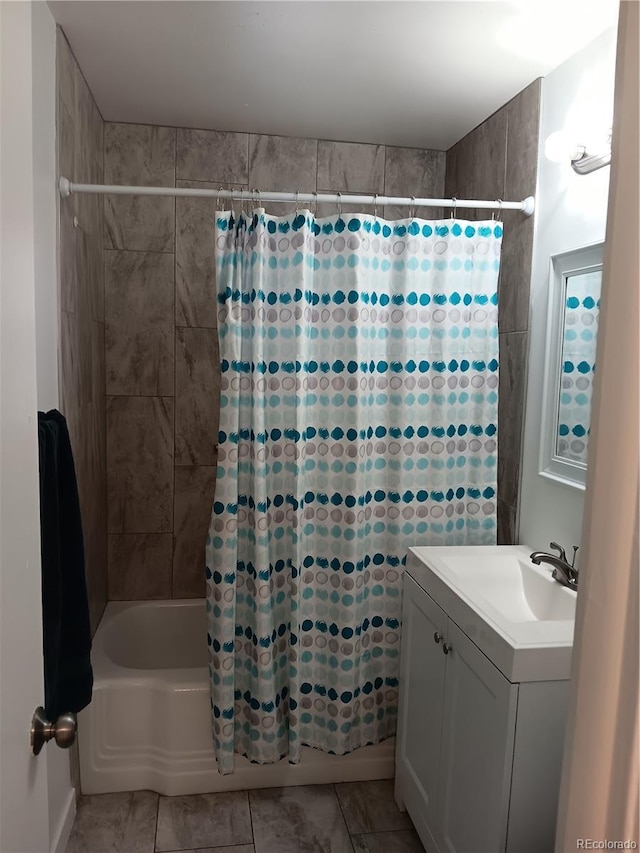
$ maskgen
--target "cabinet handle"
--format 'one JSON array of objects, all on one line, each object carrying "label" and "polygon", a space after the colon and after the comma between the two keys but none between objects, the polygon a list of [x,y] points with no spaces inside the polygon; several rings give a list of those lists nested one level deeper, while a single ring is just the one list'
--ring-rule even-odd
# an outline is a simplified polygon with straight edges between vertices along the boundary
[{"label": "cabinet handle", "polygon": [[435,643],[438,644],[443,640],[444,640],[444,635],[443,635],[436,631],[433,636]]},{"label": "cabinet handle", "polygon": [[444,654],[449,654],[453,647],[445,642],[443,645],[443,650]]}]

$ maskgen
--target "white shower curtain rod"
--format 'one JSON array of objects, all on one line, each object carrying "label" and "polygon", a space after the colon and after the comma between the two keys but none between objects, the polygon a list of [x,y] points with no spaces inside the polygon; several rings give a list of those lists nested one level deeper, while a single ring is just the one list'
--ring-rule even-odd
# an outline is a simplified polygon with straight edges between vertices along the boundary
[{"label": "white shower curtain rod", "polygon": [[467,208],[498,210],[518,210],[528,217],[534,212],[535,200],[532,195],[521,201],[483,200],[401,197],[378,195],[362,195],[335,193],[283,192],[234,189],[226,190],[169,187],[133,186],[73,183],[63,176],[59,178],[59,193],[64,198],[75,193],[86,193],[206,198],[222,199],[231,199],[243,202],[252,202],[258,206],[261,202],[332,203],[339,205],[362,205],[381,206],[388,205],[422,207]]}]

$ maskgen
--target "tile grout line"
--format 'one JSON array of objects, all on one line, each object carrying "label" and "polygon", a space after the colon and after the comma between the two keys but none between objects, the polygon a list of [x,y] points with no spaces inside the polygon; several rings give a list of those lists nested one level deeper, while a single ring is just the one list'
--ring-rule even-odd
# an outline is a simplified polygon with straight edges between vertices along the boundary
[{"label": "tile grout line", "polygon": [[[172,250],[141,249],[134,249],[123,247],[103,247],[103,253],[132,253],[137,254],[160,255],[173,255],[176,253]],[[106,199],[109,196],[105,195]]]},{"label": "tile grout line", "polygon": [[332,783],[332,786],[338,805],[347,833],[352,850],[352,852],[355,851],[352,835],[350,831],[344,811],[337,789],[337,783]]},{"label": "tile grout line", "polygon": [[[171,572],[170,595],[171,599],[175,599],[176,577],[176,450],[176,420],[177,400],[177,325],[176,321],[177,299],[177,278],[176,274],[177,254],[177,232],[178,228],[177,215],[177,197],[174,197],[173,260],[173,293],[174,301],[172,314],[173,326],[173,422],[172,426],[173,438],[172,481],[172,516],[171,523],[172,529],[171,552]],[[174,136],[174,187],[177,183],[178,167],[177,159],[178,151],[178,130],[176,129]]]},{"label": "tile grout line", "polygon": [[155,827],[153,847],[154,853],[157,851],[157,838],[159,818],[159,813],[160,795],[158,794],[157,804],[156,809],[156,816]]},{"label": "tile grout line", "polygon": [[246,145],[247,151],[247,169],[246,173],[247,179],[247,188],[251,187],[250,186],[250,177],[251,165],[250,161],[251,149],[251,133],[247,133]]},{"label": "tile grout line", "polygon": [[251,792],[251,789],[247,789],[247,802],[249,813],[250,822],[252,839],[251,843],[253,844],[254,853],[256,853],[256,849],[255,834],[253,822],[253,815],[251,807],[251,800],[250,796]]}]

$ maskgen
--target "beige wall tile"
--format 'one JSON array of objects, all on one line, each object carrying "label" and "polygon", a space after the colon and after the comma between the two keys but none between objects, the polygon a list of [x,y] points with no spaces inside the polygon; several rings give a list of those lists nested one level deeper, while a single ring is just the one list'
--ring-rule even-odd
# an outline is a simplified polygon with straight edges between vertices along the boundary
[{"label": "beige wall tile", "polygon": [[318,145],[317,191],[349,192],[382,194],[384,190],[385,170],[385,146],[344,142],[336,142],[320,140]]},{"label": "beige wall tile", "polygon": [[82,447],[75,456],[82,518],[85,558],[85,566],[92,628],[93,632],[97,626],[96,618],[101,614],[103,605],[107,598],[106,508],[106,464],[104,446],[104,416],[100,406],[91,404],[80,410],[78,433],[82,440]]},{"label": "beige wall tile", "polygon": [[[426,150],[387,146],[385,150],[385,195],[409,197],[433,197],[438,198],[443,197],[445,173],[445,151]],[[409,207],[402,207],[386,206],[385,217],[389,219],[409,217]],[[436,218],[440,216],[439,210],[428,209],[425,211],[418,211],[418,215],[427,218]]]},{"label": "beige wall tile", "polygon": [[498,499],[497,504],[497,545],[517,544],[516,515],[517,515],[516,508],[509,505]]},{"label": "beige wall tile", "polygon": [[109,534],[108,539],[108,588],[109,600],[138,600],[171,599],[171,574],[173,537],[170,533],[154,534]]},{"label": "beige wall tile", "polygon": [[76,63],[76,88],[77,110],[77,121],[80,134],[87,152],[97,163],[101,164],[103,155],[103,121],[92,94],[79,68]]},{"label": "beige wall tile", "polygon": [[[104,323],[93,321],[91,325],[91,366],[92,370],[91,381],[91,402],[98,407],[98,411],[104,416],[106,412],[106,395],[105,391],[106,385],[105,344],[105,330]],[[103,424],[101,433],[102,437],[102,450],[106,451],[106,439],[105,424]],[[101,459],[106,464],[106,458],[103,452]]]},{"label": "beige wall tile", "polygon": [[171,532],[173,520],[173,435],[174,413],[173,399],[157,397],[107,397],[107,472],[109,533],[140,533]]},{"label": "beige wall tile", "polygon": [[103,251],[98,238],[92,236],[79,228],[75,230],[75,242],[76,252],[75,265],[77,296],[84,312],[86,312],[89,319],[100,322],[104,322],[104,268]]},{"label": "beige wall tile", "polygon": [[76,316],[61,310],[60,317],[60,337],[59,341],[60,361],[60,409],[67,419],[71,412],[79,407],[81,391],[80,364],[80,344]]},{"label": "beige wall tile", "polygon": [[[526,217],[517,211],[506,211],[504,215],[505,237],[501,261],[500,282],[500,332],[522,331],[528,328],[530,285],[533,242],[534,216]],[[505,197],[510,200],[520,200],[535,194],[536,187],[541,80],[536,80],[507,105],[508,128],[507,141]]]},{"label": "beige wall tile", "polygon": [[[498,542],[503,545],[517,540],[516,528],[526,373],[529,292],[533,238],[533,219],[516,212],[505,211],[499,288],[500,370],[498,433]],[[537,163],[540,81],[535,81],[515,98],[447,151],[445,195],[481,199],[499,198],[517,200],[534,193]],[[491,218],[487,211],[465,210],[462,217],[472,219]]]},{"label": "beige wall tile", "polygon": [[[75,159],[76,131],[74,119],[65,104],[61,95],[58,99],[57,127],[58,137],[58,174],[75,182]],[[70,201],[72,206],[76,199],[73,195],[62,201],[62,206],[68,207]]]},{"label": "beige wall tile", "polygon": [[206,589],[205,576],[205,544],[214,496],[216,469],[214,465],[204,467],[175,467],[174,527],[173,580],[173,598],[204,597]]},{"label": "beige wall tile", "polygon": [[59,97],[70,114],[74,116],[76,109],[76,63],[63,31],[58,26],[56,37],[57,65],[57,81]]},{"label": "beige wall tile", "polygon": [[511,507],[517,507],[518,499],[522,433],[526,387],[526,376],[528,332],[517,332],[499,335],[500,350],[499,357],[500,367],[499,388],[498,441],[498,498]]},{"label": "beige wall tile", "polygon": [[[446,154],[453,157],[456,169],[447,171],[447,182],[445,186],[445,197],[451,197],[477,199],[505,199],[506,144],[507,138],[507,109],[503,107],[461,140]],[[491,217],[491,213],[485,210],[465,209],[460,214],[460,218],[471,220],[483,220]]]},{"label": "beige wall tile", "polygon": [[176,178],[181,180],[208,181],[238,185],[248,183],[248,154],[249,134],[210,130],[178,129],[177,134],[176,163]]},{"label": "beige wall tile", "polygon": [[[316,188],[318,141],[310,139],[251,134],[249,145],[249,187],[261,190],[314,192]],[[274,215],[283,215],[296,209],[296,203],[283,203],[265,202],[264,206],[266,210]]]},{"label": "beige wall tile", "polygon": [[59,256],[59,310],[68,313],[75,313],[78,305],[77,233],[78,229],[74,225],[73,219],[75,214],[73,207],[66,207],[63,202],[60,207],[59,230],[60,237]]},{"label": "beige wall tile", "polygon": [[[175,129],[145,125],[106,123],[104,141],[104,164],[105,182],[109,184],[153,186],[175,186]],[[105,224],[104,235],[104,248],[156,252],[174,252],[175,199],[171,198],[160,198],[136,196],[108,196],[104,197]]]},{"label": "beige wall tile", "polygon": [[[176,251],[175,264],[176,286],[176,325],[211,328],[217,328],[217,301],[215,275],[215,255],[214,248],[216,203],[213,199],[177,198],[176,203]],[[177,186],[216,189],[220,189],[220,184],[179,180]],[[232,188],[232,184],[223,184],[223,188]]]},{"label": "beige wall tile", "polygon": [[[97,161],[92,155],[88,145],[84,139],[79,121],[75,120],[75,126],[76,138],[75,142],[73,180],[80,183],[103,183],[102,163]],[[102,243],[103,213],[103,196],[96,194],[80,194],[72,196],[80,227]]]},{"label": "beige wall tile", "polygon": [[174,271],[173,256],[169,254],[114,251],[106,251],[105,256],[105,303],[107,394],[172,396],[174,392]]},{"label": "beige wall tile", "polygon": [[176,332],[176,406],[175,441],[176,465],[211,465],[215,462],[218,437],[220,394],[220,371],[217,330],[177,327]]},{"label": "beige wall tile", "polygon": [[[78,195],[60,201],[60,372],[60,408],[67,419],[73,449],[83,526],[87,586],[92,632],[96,629],[107,599],[106,508],[106,443],[104,341],[104,308],[102,234],[103,205],[101,196]],[[58,28],[58,160],[60,173],[77,182],[102,182],[102,119],[62,32]],[[73,224],[73,215],[77,215],[78,227]]]}]

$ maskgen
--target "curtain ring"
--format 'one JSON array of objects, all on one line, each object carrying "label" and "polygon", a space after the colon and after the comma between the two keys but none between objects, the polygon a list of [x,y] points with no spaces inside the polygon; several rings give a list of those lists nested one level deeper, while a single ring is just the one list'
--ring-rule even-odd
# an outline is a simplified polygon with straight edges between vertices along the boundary
[{"label": "curtain ring", "polygon": [[296,212],[296,214],[299,208],[299,198],[300,192],[298,188],[296,191],[295,198]]},{"label": "curtain ring", "polygon": [[313,196],[314,194],[314,203],[313,201],[314,207],[314,217],[317,217],[318,205],[318,192],[314,190]]},{"label": "curtain ring", "polygon": [[457,199],[456,197],[452,197],[452,208],[451,219],[455,219],[457,215]]},{"label": "curtain ring", "polygon": [[221,210],[220,203],[220,192],[224,189],[222,188],[224,187],[220,186],[217,193],[216,202],[216,210],[219,212]]},{"label": "curtain ring", "polygon": [[411,196],[411,202],[409,214],[410,214],[410,218],[412,219],[416,218],[416,213],[415,196]]},{"label": "curtain ring", "polygon": [[374,220],[377,220],[377,213],[378,193],[375,193],[374,198]]},{"label": "curtain ring", "polygon": [[502,199],[498,199],[499,204],[498,217],[498,221],[502,223],[503,213],[503,201]]},{"label": "curtain ring", "polygon": [[338,197],[337,204],[338,215],[341,220],[342,217],[342,208],[341,195],[342,195],[339,191],[337,194]]}]

